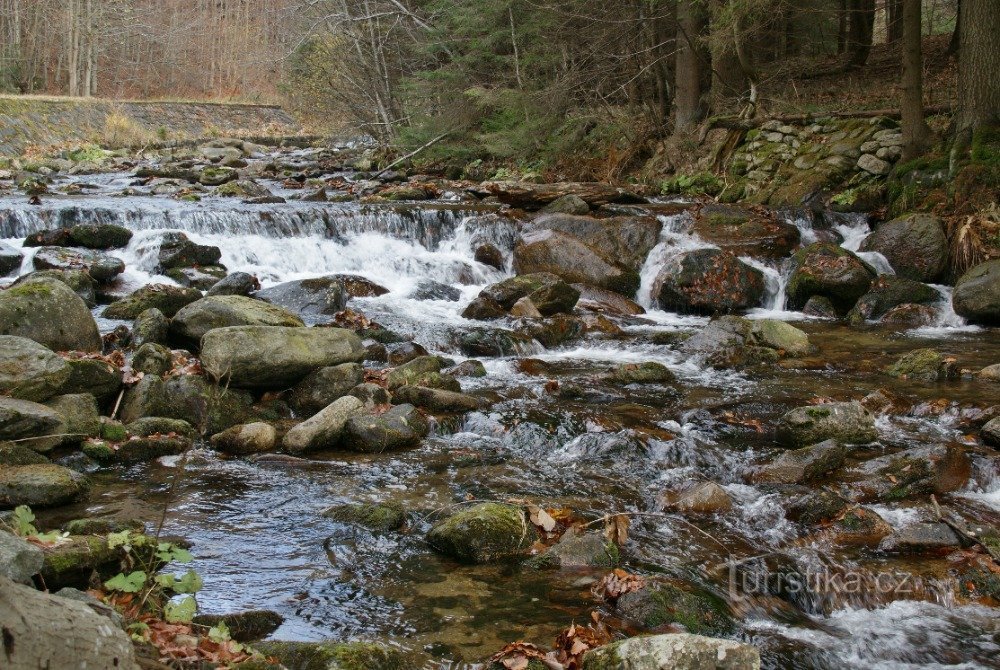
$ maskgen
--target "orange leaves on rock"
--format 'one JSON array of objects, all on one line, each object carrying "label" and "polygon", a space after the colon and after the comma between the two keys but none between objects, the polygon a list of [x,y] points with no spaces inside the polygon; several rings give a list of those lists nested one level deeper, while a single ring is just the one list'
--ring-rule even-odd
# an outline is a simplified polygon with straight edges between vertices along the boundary
[{"label": "orange leaves on rock", "polygon": [[356,331],[361,330],[368,329],[373,326],[373,322],[361,313],[351,309],[346,309],[334,315],[332,325]]},{"label": "orange leaves on rock", "polygon": [[506,645],[486,662],[487,667],[496,664],[507,670],[526,670],[531,660],[547,661],[547,654],[534,644],[518,641]]},{"label": "orange leaves on rock", "polygon": [[142,621],[148,628],[143,636],[160,652],[160,662],[181,661],[195,663],[205,662],[218,665],[229,665],[247,660],[251,657],[239,644],[231,640],[217,642],[198,634],[191,624],[174,624],[152,617],[143,617]]},{"label": "orange leaves on rock", "polygon": [[607,601],[614,602],[627,593],[638,591],[645,587],[647,581],[644,577],[632,574],[620,569],[616,569],[603,577],[594,589],[595,594]]},{"label": "orange leaves on rock", "polygon": [[199,376],[203,375],[204,371],[200,361],[192,357],[188,357],[183,354],[178,352],[174,352],[172,369],[164,377],[176,377],[188,375]]},{"label": "orange leaves on rock", "polygon": [[568,670],[580,670],[583,666],[583,658],[586,653],[611,641],[611,636],[601,621],[597,612],[591,612],[592,623],[587,626],[572,625],[557,637],[555,657],[562,667]]},{"label": "orange leaves on rock", "polygon": [[724,411],[720,418],[725,422],[731,425],[737,425],[751,428],[758,433],[764,433],[764,428],[762,422],[758,419],[741,416],[729,411]]}]

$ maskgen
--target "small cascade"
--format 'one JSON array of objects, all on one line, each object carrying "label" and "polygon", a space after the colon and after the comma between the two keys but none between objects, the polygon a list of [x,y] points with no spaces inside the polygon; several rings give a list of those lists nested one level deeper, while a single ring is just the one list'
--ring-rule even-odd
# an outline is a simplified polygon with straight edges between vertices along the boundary
[{"label": "small cascade", "polygon": [[690,213],[686,211],[678,214],[657,216],[662,224],[659,242],[649,253],[640,271],[640,286],[636,295],[636,301],[646,309],[655,309],[653,294],[657,277],[662,269],[670,259],[686,252],[706,248],[716,248],[691,231],[694,222]]}]

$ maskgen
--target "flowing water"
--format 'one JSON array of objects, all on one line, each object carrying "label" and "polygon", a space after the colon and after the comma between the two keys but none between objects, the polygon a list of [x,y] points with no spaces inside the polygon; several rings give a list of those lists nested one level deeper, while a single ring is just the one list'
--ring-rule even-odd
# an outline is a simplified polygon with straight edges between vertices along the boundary
[{"label": "flowing water", "polygon": [[[528,499],[595,518],[610,512],[655,513],[659,494],[696,478],[720,482],[736,503],[729,513],[691,520],[672,514],[636,515],[625,552],[627,569],[680,576],[726,598],[741,615],[737,637],[759,646],[767,668],[1000,667],[1000,620],[995,609],[953,602],[943,560],[903,559],[825,545],[785,518],[786,494],[745,483],[744,472],[776,455],[769,426],[786,410],[821,396],[848,400],[884,387],[914,409],[879,419],[880,444],[853,455],[858,461],[917,445],[965,441],[962,411],[993,403],[969,380],[930,385],[894,380],[878,372],[897,355],[924,345],[946,350],[970,370],[1000,361],[1000,342],[992,332],[967,326],[950,310],[949,289],[943,286],[940,323],[920,330],[852,329],[787,311],[784,299],[788,263],[747,259],[767,274],[768,304],[749,316],[795,320],[820,349],[814,365],[740,372],[713,369],[675,350],[673,335],[702,327],[709,320],[656,310],[650,293],[657,271],[681,251],[710,246],[690,232],[691,217],[684,212],[661,216],[663,235],[643,266],[637,299],[649,313],[621,321],[624,337],[593,336],[549,351],[538,345],[529,365],[516,358],[486,358],[487,377],[463,381],[464,388],[496,400],[490,409],[439,423],[419,449],[375,456],[330,452],[293,464],[271,459],[227,459],[201,448],[185,463],[172,459],[93,473],[96,486],[88,502],[49,513],[51,522],[84,515],[140,519],[154,526],[167,505],[166,531],[192,540],[196,569],[206,582],[198,602],[205,613],[267,607],[286,617],[277,639],[377,639],[390,641],[446,668],[483,659],[508,642],[522,638],[548,648],[558,631],[604,607],[589,592],[600,573],[544,573],[511,566],[458,566],[430,551],[422,537],[433,521],[469,500]],[[487,239],[509,251],[517,234],[513,227],[477,225],[474,217],[491,209],[474,202],[437,202],[405,206],[309,203],[245,205],[220,198],[193,203],[152,196],[114,197],[132,178],[122,174],[87,177],[87,195],[49,197],[37,208],[18,198],[0,198],[0,238],[17,247],[29,232],[79,222],[114,221],[137,232],[128,247],[117,254],[127,262],[126,285],[170,280],[155,274],[158,232],[182,229],[196,242],[220,246],[226,267],[256,273],[264,285],[339,272],[364,276],[390,289],[384,297],[352,299],[350,307],[445,356],[461,361],[455,338],[467,329],[510,325],[467,321],[459,313],[482,287],[510,275],[474,261],[471,241]],[[797,566],[871,575],[884,571],[921,576],[923,586],[906,597],[812,589],[799,598],[750,601],[730,592],[722,561],[772,553]],[[974,474],[966,490],[941,500],[983,523],[1000,524],[1000,468],[995,457],[976,452]],[[411,516],[406,533],[379,534],[336,523],[319,514],[332,503],[401,500]],[[679,377],[681,395],[656,385],[623,387],[602,382],[599,374],[622,362],[661,361]],[[905,501],[876,508],[895,527],[933,518],[926,505]],[[411,299],[416,283],[429,279],[459,288],[460,301]],[[857,216],[836,225],[845,247],[857,250],[868,224]],[[545,392],[548,380],[585,385],[586,395],[570,401]],[[817,237],[809,222],[798,219],[805,242]],[[882,257],[863,255],[880,272],[891,271]],[[31,271],[30,248],[21,271]]]}]

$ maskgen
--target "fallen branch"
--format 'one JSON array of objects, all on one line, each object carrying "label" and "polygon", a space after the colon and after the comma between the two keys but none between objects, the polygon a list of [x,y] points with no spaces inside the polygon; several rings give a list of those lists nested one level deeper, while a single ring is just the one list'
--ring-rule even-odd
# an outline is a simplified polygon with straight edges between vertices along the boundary
[{"label": "fallen branch", "polygon": [[374,178],[378,178],[383,174],[396,166],[413,157],[437,143],[453,133],[453,130],[449,130],[431,140],[415,150],[405,155],[394,161],[374,175]]}]

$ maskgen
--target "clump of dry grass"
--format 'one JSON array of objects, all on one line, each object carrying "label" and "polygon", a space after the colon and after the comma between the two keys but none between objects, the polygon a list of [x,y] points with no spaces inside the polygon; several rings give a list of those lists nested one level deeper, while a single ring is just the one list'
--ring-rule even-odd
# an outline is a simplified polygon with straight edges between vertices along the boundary
[{"label": "clump of dry grass", "polygon": [[968,216],[953,217],[948,223],[949,257],[949,266],[953,278],[958,278],[974,266],[986,261],[1000,252],[1000,206],[994,201],[986,208]]},{"label": "clump of dry grass", "polygon": [[102,146],[115,148],[141,146],[156,141],[155,133],[146,129],[117,109],[106,116],[103,127],[99,133],[98,143]]}]

